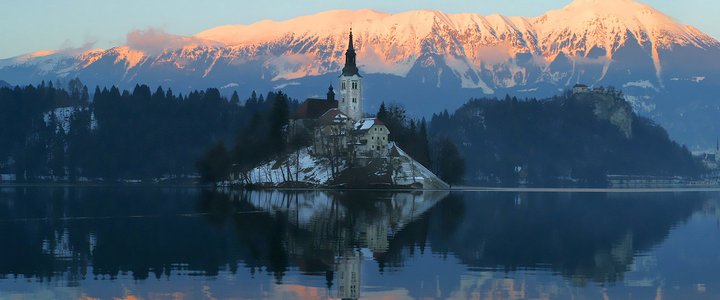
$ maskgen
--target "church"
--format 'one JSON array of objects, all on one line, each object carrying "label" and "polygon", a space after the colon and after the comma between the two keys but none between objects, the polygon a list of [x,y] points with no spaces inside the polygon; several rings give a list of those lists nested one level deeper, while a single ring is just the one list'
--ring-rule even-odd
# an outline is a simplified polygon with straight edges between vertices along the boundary
[{"label": "church", "polygon": [[311,149],[313,154],[321,156],[347,156],[351,158],[366,158],[379,157],[387,155],[389,142],[389,130],[382,121],[376,118],[364,118],[363,97],[363,78],[360,74],[356,59],[352,30],[350,30],[348,45],[345,55],[345,64],[339,77],[339,95],[335,93],[335,88],[331,85],[328,89],[326,99],[318,99],[310,98],[305,100],[291,117],[289,128],[294,134],[301,130],[312,137]]}]

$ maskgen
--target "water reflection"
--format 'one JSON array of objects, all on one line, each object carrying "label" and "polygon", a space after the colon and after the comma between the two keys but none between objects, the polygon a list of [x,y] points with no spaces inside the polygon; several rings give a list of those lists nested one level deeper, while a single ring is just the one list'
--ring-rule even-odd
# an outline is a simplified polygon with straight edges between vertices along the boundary
[{"label": "water reflection", "polygon": [[[512,271],[520,269],[546,268],[563,275],[581,286],[587,280],[604,283],[610,283],[622,280],[622,276],[632,262],[635,253],[645,251],[663,241],[675,224],[684,221],[695,211],[701,208],[705,199],[702,195],[690,193],[684,194],[661,193],[655,194],[551,194],[534,193],[526,194],[474,194],[463,194],[464,199],[460,201],[445,201],[436,208],[428,218],[414,224],[402,234],[397,236],[391,248],[395,249],[430,242],[433,252],[453,254],[464,264],[475,270],[493,270]],[[455,211],[465,211],[464,215],[456,215]],[[396,257],[395,261],[402,261],[402,257]]]},{"label": "water reflection", "polygon": [[[717,297],[720,280],[713,275],[720,262],[718,228],[714,227],[720,215],[717,194],[709,193],[466,193],[428,192],[422,193],[233,191],[215,192],[192,189],[128,188],[0,188],[0,235],[5,244],[0,249],[0,291],[9,280],[18,287],[17,278],[32,278],[34,283],[23,283],[30,290],[51,282],[73,288],[72,298],[102,295],[102,289],[130,277],[138,288],[148,281],[168,295],[179,294],[189,298],[211,296],[221,298],[240,296],[251,298],[350,298],[388,296],[395,298],[561,298],[604,294],[611,299],[625,294],[622,288],[642,288],[632,293],[649,297],[668,295]],[[702,257],[677,263],[679,253],[692,251]],[[117,291],[104,291],[110,297],[122,297]],[[700,222],[704,227],[688,226]]]}]

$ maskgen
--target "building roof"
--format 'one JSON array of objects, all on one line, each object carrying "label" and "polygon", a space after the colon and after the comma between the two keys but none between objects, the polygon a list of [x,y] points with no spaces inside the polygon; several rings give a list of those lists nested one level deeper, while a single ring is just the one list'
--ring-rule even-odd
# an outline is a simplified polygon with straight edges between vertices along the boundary
[{"label": "building roof", "polygon": [[338,101],[336,100],[318,99],[310,98],[305,100],[295,112],[292,116],[293,119],[317,119],[329,110],[338,107]]},{"label": "building roof", "polygon": [[572,88],[588,88],[588,86],[584,84],[577,84]]},{"label": "building roof", "polygon": [[349,116],[338,109],[336,108],[332,108],[324,113],[323,115],[318,118],[320,119],[318,119],[321,124],[326,125],[339,124],[347,122],[350,118]]},{"label": "building roof", "polygon": [[352,29],[350,31],[349,38],[348,47],[346,51],[346,59],[345,64],[342,70],[342,76],[351,76],[355,75],[360,76],[358,68],[356,64],[356,53],[354,47]]},{"label": "building roof", "polygon": [[372,126],[376,125],[380,126],[380,125],[384,126],[385,124],[380,120],[376,118],[366,118],[358,121],[353,125],[354,130],[359,131],[366,131],[373,127]]}]

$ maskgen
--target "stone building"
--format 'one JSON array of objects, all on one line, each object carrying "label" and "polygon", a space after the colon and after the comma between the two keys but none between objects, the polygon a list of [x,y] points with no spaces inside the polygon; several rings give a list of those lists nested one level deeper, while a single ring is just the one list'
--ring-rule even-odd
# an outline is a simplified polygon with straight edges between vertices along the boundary
[{"label": "stone building", "polygon": [[355,144],[355,154],[359,157],[368,157],[383,156],[387,154],[388,148],[388,143],[389,131],[385,124],[380,120],[376,118],[366,118],[358,121],[354,124],[352,132],[353,137],[352,140]]},{"label": "stone building", "polygon": [[344,113],[337,108],[332,108],[319,117],[316,125],[313,131],[313,152],[317,155],[326,155],[341,156],[347,154],[349,142],[349,133],[352,129],[353,122],[348,115]]},{"label": "stone building", "polygon": [[356,55],[354,47],[352,31],[350,31],[348,46],[345,56],[346,60],[339,79],[339,99],[335,99],[336,94],[332,85],[329,87],[326,99],[319,99],[311,98],[304,101],[293,115],[289,125],[290,135],[304,132],[312,137],[312,150],[315,155],[320,155],[364,157],[375,157],[387,155],[389,130],[378,118],[363,118],[363,104],[362,77],[357,66]]},{"label": "stone building", "polygon": [[586,85],[584,84],[575,84],[577,85],[573,86],[572,93],[575,94],[587,93],[590,92],[590,88]]}]

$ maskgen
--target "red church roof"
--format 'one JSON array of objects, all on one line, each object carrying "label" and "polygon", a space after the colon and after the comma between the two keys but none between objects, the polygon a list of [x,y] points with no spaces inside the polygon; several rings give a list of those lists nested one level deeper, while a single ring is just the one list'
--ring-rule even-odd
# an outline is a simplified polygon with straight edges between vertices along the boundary
[{"label": "red church roof", "polygon": [[329,110],[338,107],[338,100],[316,99],[309,98],[304,101],[297,110],[293,113],[292,118],[297,119],[317,119]]}]

